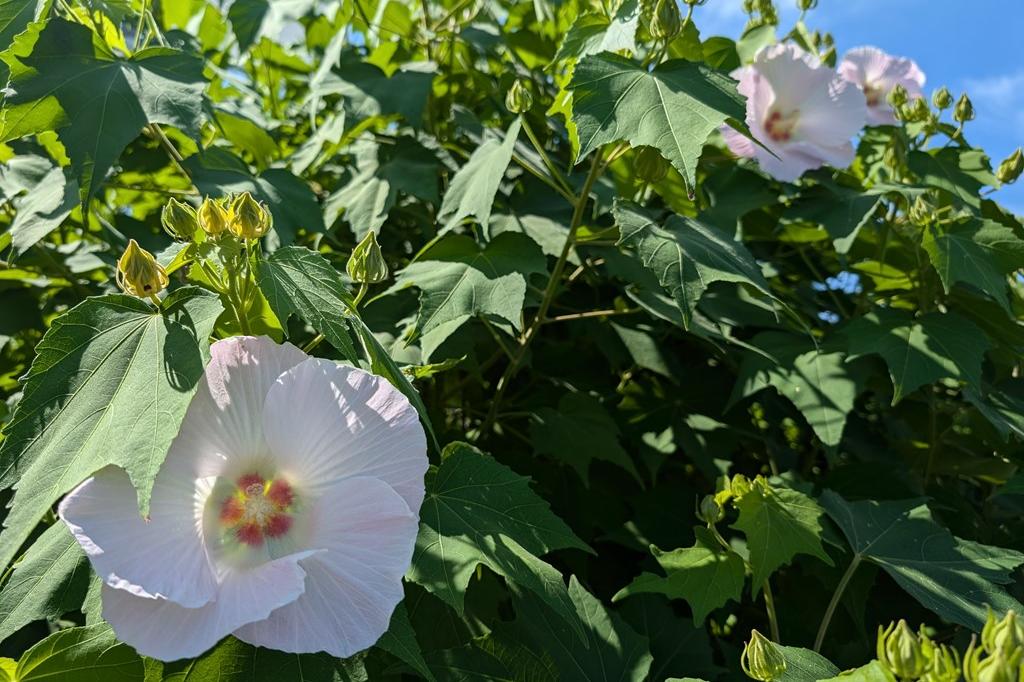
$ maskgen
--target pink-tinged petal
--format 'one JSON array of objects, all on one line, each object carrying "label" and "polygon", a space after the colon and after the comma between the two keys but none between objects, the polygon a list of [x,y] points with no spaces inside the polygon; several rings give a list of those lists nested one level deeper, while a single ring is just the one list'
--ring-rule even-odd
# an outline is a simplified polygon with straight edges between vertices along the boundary
[{"label": "pink-tinged petal", "polygon": [[119,640],[128,644],[141,654],[165,661],[169,661],[198,656],[213,646],[221,639],[243,625],[267,618],[274,610],[292,603],[303,594],[306,573],[298,563],[315,552],[303,552],[267,562],[249,570],[232,572],[225,576],[215,600],[199,608],[186,608],[174,602],[163,599],[145,599],[105,585],[102,593],[103,617],[113,628]]},{"label": "pink-tinged petal", "polygon": [[424,475],[428,466],[425,435],[416,411],[405,396],[384,379],[359,369],[312,357],[283,374],[267,394],[263,422],[263,430],[270,448],[283,472],[293,477],[299,490],[317,494],[341,479],[356,476],[371,476],[383,480],[402,496],[411,510],[418,511],[424,495]]},{"label": "pink-tinged petal", "polygon": [[848,141],[860,131],[865,122],[867,110],[863,93],[850,83],[836,78],[826,87],[820,88],[810,95],[800,112],[799,121],[794,132],[794,137],[815,144],[826,146],[838,146]]},{"label": "pink-tinged petal", "polygon": [[875,47],[859,47],[848,51],[838,68],[839,73],[843,79],[855,84],[863,90],[872,92],[872,99],[869,103],[867,117],[871,125],[891,125],[898,122],[887,100],[888,95],[897,84],[904,87],[911,98],[922,96],[925,76],[917,64],[909,58],[895,57]]},{"label": "pink-tinged petal", "polygon": [[773,156],[765,150],[758,148],[757,153],[757,160],[762,169],[775,179],[786,182],[793,182],[800,178],[805,171],[821,166],[821,160],[815,156],[809,155],[793,144],[772,148],[777,156]]},{"label": "pink-tinged petal", "polygon": [[264,401],[269,390],[280,375],[310,357],[291,344],[278,344],[266,337],[233,337],[214,343],[211,347],[211,360],[206,368],[204,379],[191,403],[165,463],[169,479],[187,488],[195,478],[221,475],[226,467],[239,458],[251,460],[267,456],[267,446],[263,435],[262,420]]},{"label": "pink-tinged petal", "polygon": [[774,95],[773,104],[785,111],[797,108],[811,95],[831,81],[833,77],[833,71],[823,65],[814,57],[790,43],[778,43],[761,49],[755,57],[753,67],[768,83]]},{"label": "pink-tinged petal", "polygon": [[757,146],[751,139],[728,126],[721,126],[720,131],[729,149],[735,154],[740,157],[747,158],[752,158],[756,155]]},{"label": "pink-tinged petal", "polygon": [[164,496],[153,495],[148,522],[140,516],[135,489],[122,469],[110,465],[85,481],[66,496],[59,506],[59,514],[86,553],[96,572],[108,586],[150,601],[160,598],[170,599],[184,606],[199,607],[215,598],[217,582],[204,547],[195,510],[188,495],[181,504],[172,503]]},{"label": "pink-tinged petal", "polygon": [[312,521],[312,546],[326,549],[302,562],[308,574],[305,593],[294,602],[275,611],[267,619],[247,625],[234,633],[237,637],[252,644],[295,653],[325,651],[337,657],[346,657],[373,645],[387,629],[394,609],[403,597],[402,578],[410,565],[418,527],[417,519],[400,496],[387,484],[375,478],[348,478],[333,484],[317,502]]}]

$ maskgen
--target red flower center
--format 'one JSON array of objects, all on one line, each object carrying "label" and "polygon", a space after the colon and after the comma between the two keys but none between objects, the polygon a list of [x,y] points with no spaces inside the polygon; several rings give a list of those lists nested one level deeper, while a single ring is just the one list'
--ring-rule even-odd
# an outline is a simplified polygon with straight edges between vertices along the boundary
[{"label": "red flower center", "polygon": [[765,131],[771,139],[777,142],[788,142],[791,138],[792,132],[799,119],[799,111],[794,111],[785,113],[772,109],[766,119],[764,125]]},{"label": "red flower center", "polygon": [[220,511],[219,519],[223,527],[231,531],[240,542],[250,546],[259,546],[268,538],[277,538],[286,534],[291,528],[293,519],[290,513],[294,497],[294,492],[290,484],[280,478],[267,480],[257,473],[249,473],[237,479],[235,491],[223,501]]}]

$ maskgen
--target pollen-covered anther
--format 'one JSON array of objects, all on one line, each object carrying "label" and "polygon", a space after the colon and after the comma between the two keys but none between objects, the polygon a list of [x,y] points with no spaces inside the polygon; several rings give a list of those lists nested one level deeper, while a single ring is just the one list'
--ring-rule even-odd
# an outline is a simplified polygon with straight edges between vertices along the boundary
[{"label": "pollen-covered anther", "polygon": [[292,526],[292,517],[289,513],[295,497],[293,487],[284,479],[274,479],[268,480],[256,473],[247,473],[237,479],[234,491],[222,503],[219,515],[219,519],[225,530],[232,532],[238,541],[249,546],[259,546],[268,538],[279,538],[287,534]]},{"label": "pollen-covered anther", "polygon": [[785,142],[790,140],[792,136],[792,132],[799,118],[799,112],[795,111],[784,114],[777,110],[773,110],[768,116],[765,121],[764,126],[766,132],[771,139],[777,142]]}]

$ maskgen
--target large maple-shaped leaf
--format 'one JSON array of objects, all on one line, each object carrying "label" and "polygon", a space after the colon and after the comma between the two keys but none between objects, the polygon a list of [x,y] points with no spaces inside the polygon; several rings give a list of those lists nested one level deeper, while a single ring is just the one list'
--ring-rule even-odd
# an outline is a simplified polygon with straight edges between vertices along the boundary
[{"label": "large maple-shaped leaf", "polygon": [[947,620],[980,631],[990,607],[999,614],[1013,608],[1019,612],[1024,607],[1006,592],[1003,586],[1013,583],[1011,573],[1024,562],[1024,555],[1016,551],[981,544],[957,538],[934,521],[926,504],[920,499],[882,502],[871,500],[850,503],[831,491],[826,491],[820,498],[821,504],[843,531],[854,553],[854,561],[870,561],[881,567],[905,590],[926,607]]},{"label": "large maple-shaped leaf", "polygon": [[[356,679],[366,679],[359,657],[352,657],[343,663],[324,653],[295,654],[250,645],[229,635],[210,650],[195,659],[164,664],[162,679],[171,682],[281,682],[286,681],[307,682],[345,682]],[[346,673],[363,672],[354,678]]]},{"label": "large maple-shaped leaf", "polygon": [[568,88],[573,93],[572,119],[576,126],[580,144],[577,161],[604,144],[624,140],[635,146],[655,147],[679,172],[690,189],[696,185],[696,167],[704,144],[711,133],[729,120],[738,121],[745,117],[745,99],[737,93],[734,80],[701,64],[680,59],[665,62],[650,70],[638,61],[608,53],[583,58],[577,65]]},{"label": "large maple-shaped leaf", "polygon": [[967,205],[977,208],[982,204],[978,193],[986,185],[996,187],[999,183],[991,171],[988,157],[983,150],[973,149],[959,149],[951,147],[944,147],[936,150],[926,151],[912,151],[908,156],[907,162],[911,171],[919,176],[922,183],[945,190]]},{"label": "large maple-shaped leaf", "polygon": [[44,680],[102,680],[106,682],[139,682],[144,679],[146,669],[144,661],[130,646],[119,642],[110,626],[104,622],[84,627],[74,627],[57,631],[34,645],[23,654],[18,662],[13,678],[19,682],[38,682]]},{"label": "large maple-shaped leaf", "polygon": [[868,194],[837,186],[826,188],[822,186],[816,186],[803,193],[784,214],[785,219],[821,224],[832,240],[837,253],[844,254],[850,250],[860,231],[869,222],[881,200],[878,194]]},{"label": "large maple-shaped leaf", "polygon": [[683,317],[684,324],[688,327],[699,300],[712,282],[719,281],[748,283],[768,295],[768,284],[756,262],[744,246],[698,221],[675,215],[670,216],[663,224],[642,208],[629,202],[616,202],[613,212],[620,234],[619,244],[635,250],[645,266],[657,275],[659,282],[673,297]]},{"label": "large maple-shaped leaf", "polygon": [[973,322],[953,313],[930,313],[914,319],[905,313],[879,308],[851,322],[843,331],[847,339],[850,358],[874,353],[882,356],[888,367],[894,390],[892,404],[899,402],[904,396],[925,384],[944,378],[960,379],[974,386],[980,385],[982,358],[991,345],[984,333]]},{"label": "large maple-shaped leaf", "polygon": [[39,35],[30,54],[17,54],[18,61],[12,63],[1,136],[4,141],[55,129],[66,150],[84,202],[95,192],[126,146],[150,123],[172,125],[198,140],[203,113],[205,80],[202,59],[178,50],[162,47],[145,49],[126,59],[116,55],[85,26],[56,17],[50,19]]},{"label": "large maple-shaped leaf", "polygon": [[102,467],[112,464],[125,468],[138,490],[141,511],[148,510],[150,488],[202,375],[208,353],[209,337],[222,308],[218,296],[190,286],[173,293],[158,311],[148,302],[119,294],[89,299],[57,318],[38,346],[36,357],[25,380],[24,396],[6,430],[0,450],[0,487],[16,485],[0,555],[0,564],[6,567],[37,522],[60,496]]},{"label": "large maple-shaped leaf", "polygon": [[0,0],[0,52],[8,49],[16,36],[27,29],[29,25],[47,5],[39,0]]},{"label": "large maple-shaped leaf", "polygon": [[651,573],[643,573],[613,597],[613,602],[638,593],[661,593],[672,599],[682,599],[687,601],[691,607],[695,624],[700,624],[712,610],[724,605],[728,600],[739,601],[745,580],[745,569],[743,559],[734,552],[721,547],[707,529],[697,527],[695,531],[697,540],[694,546],[665,552],[652,545],[650,550],[667,576],[661,576]]},{"label": "large maple-shaped leaf", "polygon": [[546,259],[539,245],[524,234],[508,232],[499,235],[483,248],[466,235],[448,235],[419,255],[417,259],[398,274],[390,292],[414,286],[420,289],[420,305],[416,329],[422,340],[425,357],[462,324],[476,315],[491,316],[519,328],[529,274],[545,272]]},{"label": "large maple-shaped leaf", "polygon": [[574,59],[603,52],[617,52],[621,50],[635,51],[636,47],[635,37],[641,14],[638,0],[624,0],[611,17],[601,12],[588,12],[578,16],[563,39],[553,62],[557,62],[566,59]]},{"label": "large maple-shaped leaf", "polygon": [[[557,549],[568,548],[588,549],[559,518],[551,512],[546,502],[530,489],[527,478],[518,475],[492,458],[464,443],[454,443],[446,446],[440,466],[427,474],[426,495],[420,514],[421,524],[409,578],[463,613],[466,588],[477,566],[483,564],[505,577],[517,587],[536,593],[569,622],[575,622],[575,611],[560,572],[536,557]],[[583,628],[577,625],[578,635],[583,637]]]},{"label": "large maple-shaped leaf", "polygon": [[796,554],[807,554],[817,557],[831,566],[832,562],[820,544],[823,531],[821,520],[825,512],[815,500],[798,491],[786,488],[754,485],[751,490],[737,500],[736,505],[739,511],[739,517],[732,527],[745,532],[752,574],[752,591],[756,595],[770,575],[779,567],[790,562]]},{"label": "large maple-shaped leaf", "polygon": [[838,667],[819,654],[814,651],[798,647],[786,646],[781,646],[780,649],[786,662],[786,670],[777,678],[777,682],[816,682],[830,676],[836,675],[840,672]]},{"label": "large maple-shaped leaf", "polygon": [[942,281],[945,290],[948,294],[955,283],[965,283],[990,296],[1012,315],[1007,290],[1007,275],[1024,266],[1024,241],[1010,228],[994,221],[979,221],[944,229],[932,225],[924,234],[922,245]]}]

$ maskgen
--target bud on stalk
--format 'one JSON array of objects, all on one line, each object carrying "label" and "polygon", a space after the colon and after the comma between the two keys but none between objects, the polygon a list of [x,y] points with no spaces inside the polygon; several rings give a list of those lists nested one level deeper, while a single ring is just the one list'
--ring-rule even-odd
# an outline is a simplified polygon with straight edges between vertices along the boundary
[{"label": "bud on stalk", "polygon": [[221,201],[207,197],[201,205],[198,211],[197,217],[200,228],[208,235],[215,238],[228,229],[229,217],[228,209],[227,211]]},{"label": "bud on stalk", "polygon": [[169,282],[168,276],[164,268],[159,264],[151,253],[142,248],[133,238],[117,263],[116,283],[125,293],[142,298],[155,298],[157,294],[168,286]]},{"label": "bud on stalk", "polygon": [[670,41],[682,31],[682,18],[675,0],[658,0],[654,8],[649,29],[651,36],[657,40]]},{"label": "bud on stalk", "polygon": [[975,112],[971,101],[965,92],[963,93],[956,103],[953,114],[953,117],[956,122],[962,124],[975,118]]},{"label": "bud on stalk", "polygon": [[164,229],[169,235],[176,239],[189,240],[193,237],[198,227],[197,211],[189,204],[173,198],[163,208],[161,214],[161,222]]},{"label": "bud on stalk", "polygon": [[235,236],[242,239],[251,240],[259,239],[267,233],[272,225],[272,217],[265,204],[256,201],[249,192],[244,192],[235,198],[232,203],[230,212],[229,229]]},{"label": "bud on stalk", "polygon": [[506,108],[513,114],[522,114],[527,112],[533,107],[533,99],[532,95],[522,80],[517,78],[513,83],[506,95],[505,104]]},{"label": "bud on stalk", "polygon": [[787,668],[787,664],[780,648],[754,629],[751,633],[751,638],[745,645],[741,655],[741,668],[748,677],[761,682],[772,682],[782,676]]},{"label": "bud on stalk", "polygon": [[383,281],[388,277],[389,271],[376,238],[375,232],[370,230],[353,251],[346,266],[347,273],[354,282],[362,284],[373,284]]},{"label": "bud on stalk", "polygon": [[1004,184],[1009,184],[1015,182],[1021,175],[1024,170],[1024,154],[1019,146],[1014,152],[1000,163],[996,174],[999,181]]},{"label": "bud on stalk", "polygon": [[931,100],[932,101],[932,105],[941,111],[947,109],[953,105],[954,100],[952,95],[946,86],[943,86],[933,92]]},{"label": "bud on stalk", "polygon": [[898,678],[904,680],[917,680],[928,670],[929,662],[923,652],[921,644],[916,634],[910,629],[905,620],[901,619],[898,624],[890,623],[889,627],[883,630],[880,625],[876,643],[876,658]]}]

